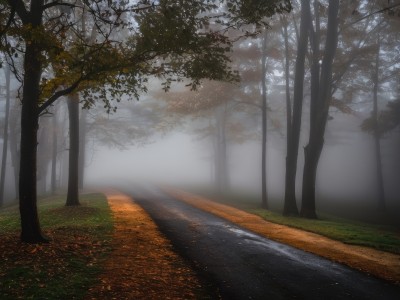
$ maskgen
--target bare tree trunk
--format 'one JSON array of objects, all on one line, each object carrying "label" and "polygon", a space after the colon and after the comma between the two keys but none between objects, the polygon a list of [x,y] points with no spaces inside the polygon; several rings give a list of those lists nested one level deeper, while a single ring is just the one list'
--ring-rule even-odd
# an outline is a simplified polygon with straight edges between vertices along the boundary
[{"label": "bare tree trunk", "polygon": [[68,187],[68,168],[69,162],[68,157],[69,153],[67,144],[69,140],[69,132],[65,133],[66,129],[69,125],[69,114],[68,109],[62,108],[64,109],[60,109],[59,116],[59,126],[61,130],[61,134],[59,136],[59,140],[60,146],[58,147],[60,151],[58,155],[58,186],[64,188]]},{"label": "bare tree trunk", "polygon": [[267,30],[265,29],[262,46],[262,78],[261,82],[262,88],[261,95],[262,93],[262,161],[262,167],[261,165],[262,172],[261,181],[262,187],[262,208],[268,209],[268,205],[267,182],[267,124],[267,106],[266,73],[266,63],[267,55],[266,51],[267,43]]},{"label": "bare tree trunk", "polygon": [[57,106],[55,106],[52,118],[52,153],[51,174],[51,188],[52,194],[55,194],[57,189],[57,163],[58,143],[58,122],[57,115],[58,109],[57,111]]},{"label": "bare tree trunk", "polygon": [[7,160],[8,144],[8,129],[9,121],[10,99],[10,70],[8,65],[7,64],[5,69],[6,87],[6,99],[5,116],[4,125],[3,144],[2,163],[1,167],[0,188],[0,205],[1,207],[4,203],[4,195],[5,177]]},{"label": "bare tree trunk", "polygon": [[15,198],[18,199],[19,197],[19,188],[18,184],[19,180],[19,164],[20,156],[19,141],[17,137],[21,135],[18,129],[19,119],[20,114],[19,109],[20,105],[16,102],[13,106],[10,112],[11,116],[9,124],[10,133],[9,138],[10,151],[11,161],[13,168],[14,180],[15,194]]},{"label": "bare tree trunk", "polygon": [[[21,146],[19,183],[19,203],[21,219],[21,238],[22,242],[35,243],[45,242],[49,241],[42,235],[37,210],[37,190],[36,186],[37,182],[37,139],[39,115],[38,116],[39,85],[42,67],[40,57],[41,55],[39,46],[34,42],[26,45],[26,49],[24,63],[24,80],[21,119]],[[40,25],[41,16],[39,16],[36,26]]]},{"label": "bare tree trunk", "polygon": [[81,110],[81,114],[79,124],[79,177],[78,175],[79,183],[79,188],[83,189],[84,185],[85,166],[86,160],[86,150],[85,152],[86,144],[86,125],[87,111],[88,110],[85,109]]},{"label": "bare tree trunk", "polygon": [[[317,218],[316,212],[315,199],[316,175],[320,156],[323,148],[325,131],[331,99],[332,89],[332,66],[336,51],[338,36],[338,22],[339,0],[329,0],[328,15],[327,35],[323,60],[321,67],[321,73],[314,71],[317,67],[313,65],[312,80],[315,84],[312,87],[319,90],[312,91],[311,97],[310,124],[310,129],[309,144],[304,148],[305,160],[303,178],[302,199],[301,216],[308,218]],[[319,63],[314,56],[313,64]],[[319,75],[319,83],[315,77],[315,76]],[[318,55],[318,51],[312,55]]]},{"label": "bare tree trunk", "polygon": [[216,144],[215,170],[215,177],[216,189],[219,194],[224,194],[229,187],[229,179],[227,157],[226,132],[225,134],[225,113],[224,108],[225,107],[221,106],[216,109]]},{"label": "bare tree trunk", "polygon": [[80,205],[79,200],[79,186],[78,182],[79,170],[79,94],[72,94],[68,96],[68,100],[69,122],[70,130],[69,139],[70,143],[69,150],[69,163],[68,190],[67,195],[66,206],[73,206]]},{"label": "bare tree trunk", "polygon": [[298,210],[296,202],[296,197],[295,193],[296,181],[297,163],[301,124],[303,97],[303,90],[305,70],[305,58],[307,50],[308,38],[308,24],[310,17],[310,0],[301,0],[301,19],[296,62],[295,73],[293,109],[290,133],[290,137],[288,140],[286,162],[285,191],[284,209],[283,214],[286,215],[298,215]]},{"label": "bare tree trunk", "polygon": [[375,155],[376,165],[376,169],[378,196],[378,210],[383,213],[387,212],[386,211],[386,204],[385,197],[384,184],[382,166],[381,150],[380,139],[380,133],[374,133]]},{"label": "bare tree trunk", "polygon": [[45,117],[40,119],[38,134],[38,138],[37,169],[37,192],[39,195],[43,195],[47,193],[47,182],[49,170],[49,164],[51,160],[51,154],[50,150],[51,150],[50,142],[51,138],[50,124],[50,118]]},{"label": "bare tree trunk", "polygon": [[287,133],[287,145],[289,144],[291,139],[292,133],[291,134],[292,120],[292,109],[290,91],[290,76],[289,63],[290,59],[289,54],[289,38],[287,29],[288,25],[287,20],[285,16],[281,16],[281,21],[283,29],[283,33],[285,48],[285,81],[286,103],[286,111]]},{"label": "bare tree trunk", "polygon": [[377,179],[378,201],[377,205],[379,212],[386,213],[386,206],[384,186],[383,173],[382,169],[381,146],[380,142],[381,138],[381,134],[380,129],[378,118],[378,99],[379,77],[379,68],[380,44],[380,37],[378,33],[377,44],[378,45],[375,63],[375,67],[373,75],[373,116],[375,123],[374,134],[373,132],[374,139],[375,151],[376,173]]}]

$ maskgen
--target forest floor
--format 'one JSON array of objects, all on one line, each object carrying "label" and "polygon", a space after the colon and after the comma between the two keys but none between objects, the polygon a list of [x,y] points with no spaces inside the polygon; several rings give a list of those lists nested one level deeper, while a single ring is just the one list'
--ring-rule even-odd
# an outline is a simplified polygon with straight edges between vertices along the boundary
[{"label": "forest floor", "polygon": [[[106,194],[114,219],[114,231],[112,243],[112,252],[105,264],[103,272],[98,285],[91,288],[88,293],[86,299],[206,299],[210,297],[208,293],[209,288],[196,274],[191,268],[189,263],[176,254],[170,242],[158,231],[157,227],[147,213],[129,197],[114,191],[110,191]],[[393,254],[364,247],[348,245],[316,234],[268,222],[259,217],[229,206],[224,205],[214,202],[202,197],[177,190],[168,189],[164,190],[176,198],[194,206],[229,220],[260,235],[330,259],[367,273],[390,281],[396,284],[400,284],[400,255]]]}]

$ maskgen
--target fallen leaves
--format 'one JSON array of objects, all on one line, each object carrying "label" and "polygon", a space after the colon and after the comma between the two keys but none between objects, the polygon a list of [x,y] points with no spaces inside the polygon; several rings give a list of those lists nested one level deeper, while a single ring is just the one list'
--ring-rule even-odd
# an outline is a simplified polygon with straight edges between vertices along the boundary
[{"label": "fallen leaves", "polygon": [[202,299],[208,299],[205,290],[198,278],[185,261],[174,252],[170,243],[158,230],[151,218],[136,204],[128,197],[121,195],[113,195],[108,197],[113,214],[115,227],[112,244],[113,250],[109,260],[105,263],[105,270],[101,277],[99,285],[90,289],[87,299],[198,299],[200,294]]},{"label": "fallen leaves", "polygon": [[[73,225],[53,227],[44,231],[44,235],[51,237],[52,243],[36,245],[20,243],[18,233],[6,234],[0,231],[0,299],[83,299],[152,299],[209,299],[203,284],[186,262],[175,253],[169,241],[158,231],[157,227],[147,214],[129,198],[117,195],[110,203],[114,219],[114,232],[111,240],[102,235],[104,229],[97,227],[73,226]],[[67,213],[67,218],[77,216],[72,208],[53,209],[54,215]],[[93,209],[83,207],[84,211],[79,211],[81,215],[95,213]],[[72,285],[78,286],[79,295],[73,291],[66,294]],[[100,267],[104,269],[99,277]],[[96,284],[90,286],[95,280]]]},{"label": "fallen leaves", "polygon": [[86,265],[90,273],[99,268],[100,260],[108,250],[108,242],[101,240],[96,240],[95,235],[88,233],[84,227],[61,227],[50,230],[45,230],[44,233],[51,238],[52,242],[48,244],[28,244],[20,242],[18,234],[0,234],[0,291],[1,299],[24,299],[28,296],[44,299],[52,299],[51,292],[47,288],[50,286],[65,285],[65,287],[74,284],[72,278],[79,272],[85,272],[77,269],[80,265]]}]

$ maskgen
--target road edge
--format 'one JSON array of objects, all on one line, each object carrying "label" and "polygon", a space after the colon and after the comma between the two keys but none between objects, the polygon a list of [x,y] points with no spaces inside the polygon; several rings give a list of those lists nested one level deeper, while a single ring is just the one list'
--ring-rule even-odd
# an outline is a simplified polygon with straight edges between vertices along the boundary
[{"label": "road edge", "polygon": [[391,282],[400,286],[400,255],[377,250],[367,247],[346,244],[317,234],[274,223],[267,221],[256,215],[251,214],[233,207],[215,202],[204,197],[173,188],[169,187],[163,187],[162,191],[179,200],[232,222],[255,233],[275,241],[283,243],[345,265],[352,268],[368,274]]}]

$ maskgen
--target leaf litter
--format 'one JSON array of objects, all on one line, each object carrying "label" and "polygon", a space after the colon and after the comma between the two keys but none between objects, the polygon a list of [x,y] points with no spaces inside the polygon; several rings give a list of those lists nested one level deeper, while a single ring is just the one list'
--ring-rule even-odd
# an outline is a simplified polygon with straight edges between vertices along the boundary
[{"label": "leaf litter", "polygon": [[104,270],[100,277],[99,283],[89,289],[86,299],[200,299],[211,299],[208,289],[186,261],[174,252],[173,248],[169,241],[160,233],[155,224],[147,213],[129,197],[109,190],[106,194],[114,219],[114,230],[112,242],[112,252],[104,266]]}]

